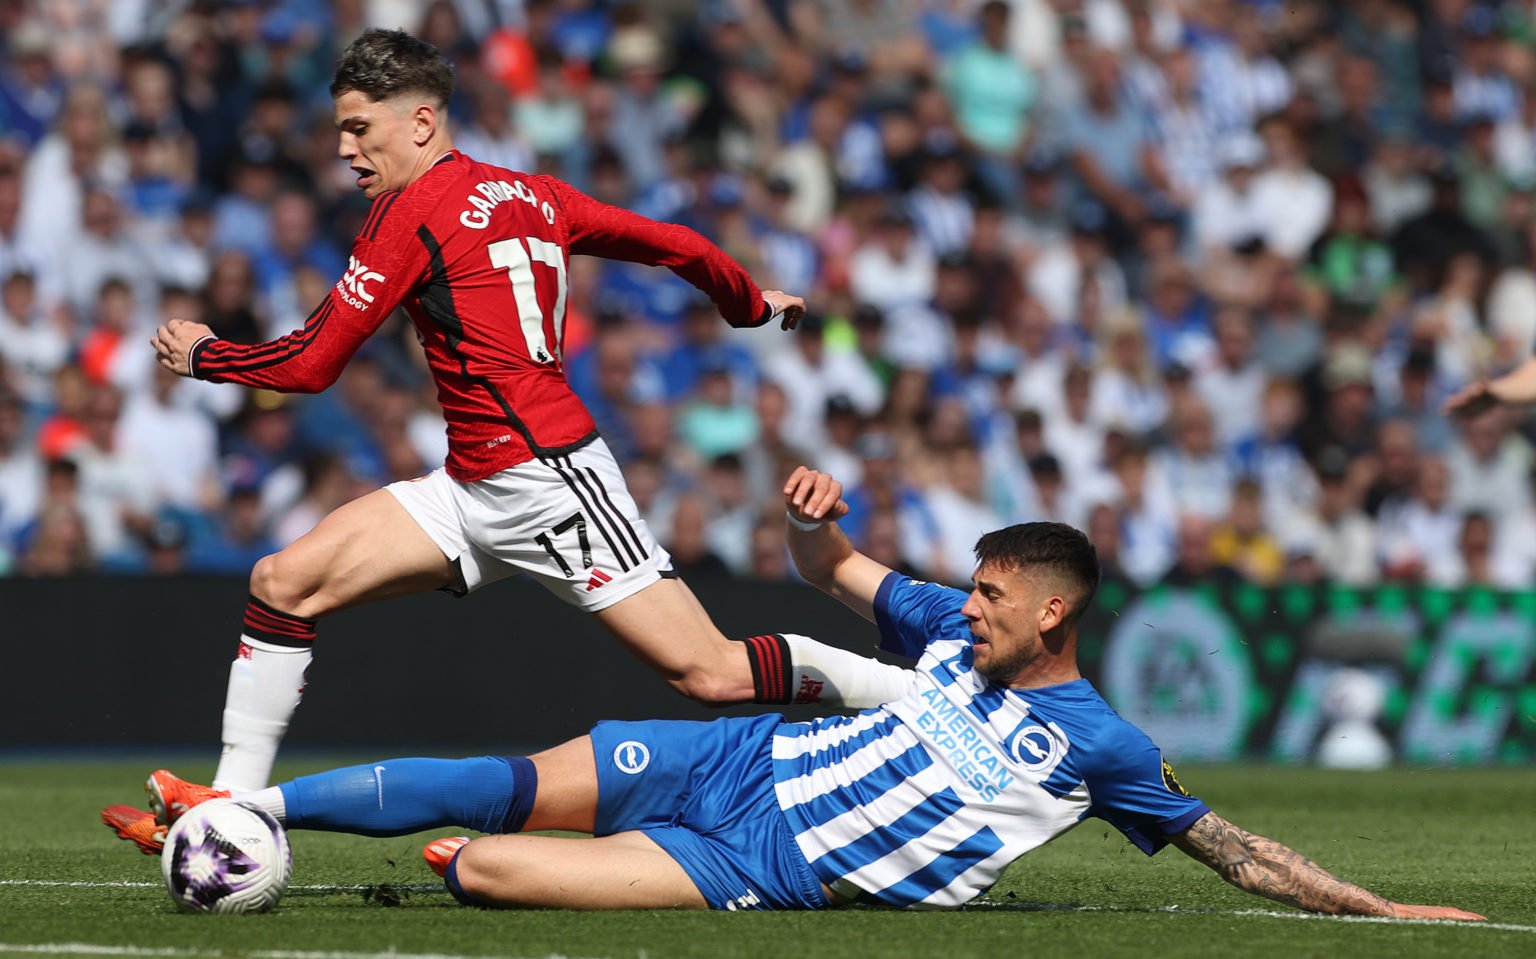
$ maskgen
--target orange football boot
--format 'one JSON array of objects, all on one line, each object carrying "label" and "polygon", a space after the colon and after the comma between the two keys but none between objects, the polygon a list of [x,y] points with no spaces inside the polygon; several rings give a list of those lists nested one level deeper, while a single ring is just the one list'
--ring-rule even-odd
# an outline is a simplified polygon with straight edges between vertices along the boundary
[{"label": "orange football boot", "polygon": [[156,822],[169,826],[193,807],[211,799],[228,798],[231,793],[227,790],[219,790],[185,781],[162,769],[151,773],[146,782],[145,789]]},{"label": "orange football boot", "polygon": [[440,877],[444,877],[450,863],[456,854],[471,841],[470,837],[458,836],[444,838],[432,841],[423,848],[422,855],[434,873]]},{"label": "orange football boot", "polygon": [[133,842],[145,855],[158,855],[162,852],[169,827],[156,822],[154,815],[142,809],[120,804],[106,807],[101,812],[101,820],[117,834],[119,838]]}]

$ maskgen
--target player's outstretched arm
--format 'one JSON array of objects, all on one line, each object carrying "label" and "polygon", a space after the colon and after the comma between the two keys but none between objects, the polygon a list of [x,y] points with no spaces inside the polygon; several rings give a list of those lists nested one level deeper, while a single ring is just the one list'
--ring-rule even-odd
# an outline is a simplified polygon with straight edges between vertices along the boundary
[{"label": "player's outstretched arm", "polygon": [[1249,832],[1226,821],[1212,812],[1206,814],[1184,832],[1172,837],[1173,844],[1188,855],[1215,870],[1224,880],[1241,889],[1307,911],[1337,915],[1348,914],[1401,918],[1464,920],[1482,920],[1486,917],[1450,907],[1394,903],[1370,891],[1336,877],[1285,845]]},{"label": "player's outstretched arm", "polygon": [[1521,405],[1536,403],[1536,357],[1501,377],[1491,380],[1480,380],[1466,387],[1448,399],[1442,408],[1446,413],[1470,418],[1498,405]]},{"label": "player's outstretched arm", "polygon": [[835,522],[849,512],[848,504],[841,499],[842,485],[830,475],[801,466],[785,481],[784,494],[789,523],[788,544],[798,571],[808,582],[842,602],[870,622],[875,620],[873,602],[882,582],[892,570],[856,550]]}]

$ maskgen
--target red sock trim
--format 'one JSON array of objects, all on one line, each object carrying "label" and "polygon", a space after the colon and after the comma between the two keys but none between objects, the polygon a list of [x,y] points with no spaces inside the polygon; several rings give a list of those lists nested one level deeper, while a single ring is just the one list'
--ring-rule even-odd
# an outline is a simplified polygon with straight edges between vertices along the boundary
[{"label": "red sock trim", "polygon": [[775,634],[766,634],[748,638],[744,641],[753,677],[756,702],[764,704],[786,704],[790,702],[791,667],[788,643],[782,636]]},{"label": "red sock trim", "polygon": [[310,646],[316,638],[316,621],[292,615],[276,609],[250,595],[244,617],[244,628],[246,635],[263,641],[286,646]]}]

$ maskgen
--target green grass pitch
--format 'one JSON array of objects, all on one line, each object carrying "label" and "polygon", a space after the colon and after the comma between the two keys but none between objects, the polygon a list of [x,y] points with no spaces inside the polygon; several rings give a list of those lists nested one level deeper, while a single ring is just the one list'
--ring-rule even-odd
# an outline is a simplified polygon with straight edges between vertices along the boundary
[{"label": "green grass pitch", "polygon": [[[1148,859],[1095,819],[1017,863],[981,905],[948,914],[856,909],[817,913],[487,912],[458,907],[418,858],[423,837],[377,840],[308,832],[294,833],[295,884],[275,914],[239,918],[179,914],[160,885],[158,863],[112,838],[95,818],[100,805],[140,800],[137,784],[156,761],[145,761],[0,760],[0,955],[243,956],[253,959],[361,959],[374,956],[661,957],[813,957],[1122,956],[1435,956],[1533,956],[1536,947],[1536,769],[1402,770],[1364,774],[1263,767],[1182,768],[1183,782],[1228,819],[1291,845],[1335,872],[1400,901],[1446,903],[1483,913],[1500,928],[1315,919],[1235,890],[1173,849]],[[278,773],[291,776],[333,764],[306,760],[286,762]],[[206,777],[212,769],[182,763],[182,774]]]}]

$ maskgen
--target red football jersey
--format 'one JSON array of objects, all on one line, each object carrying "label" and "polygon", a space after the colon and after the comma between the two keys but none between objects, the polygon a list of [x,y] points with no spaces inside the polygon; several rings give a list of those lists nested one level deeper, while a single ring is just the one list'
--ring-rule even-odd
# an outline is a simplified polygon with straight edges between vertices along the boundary
[{"label": "red football jersey", "polygon": [[757,286],[740,265],[692,229],[654,221],[597,201],[557,179],[481,164],[454,150],[407,188],[379,195],[354,242],[347,271],[301,329],[265,344],[241,345],[210,337],[193,346],[192,373],[198,378],[291,392],[319,392],[332,384],[364,340],[374,332],[397,305],[404,305],[424,346],[448,426],[450,474],[461,481],[476,480],[540,455],[557,455],[591,441],[596,435],[593,419],[568,385],[561,365],[569,254],[586,254],[667,267],[711,297],[728,323],[742,327],[760,325],[772,315]]}]

